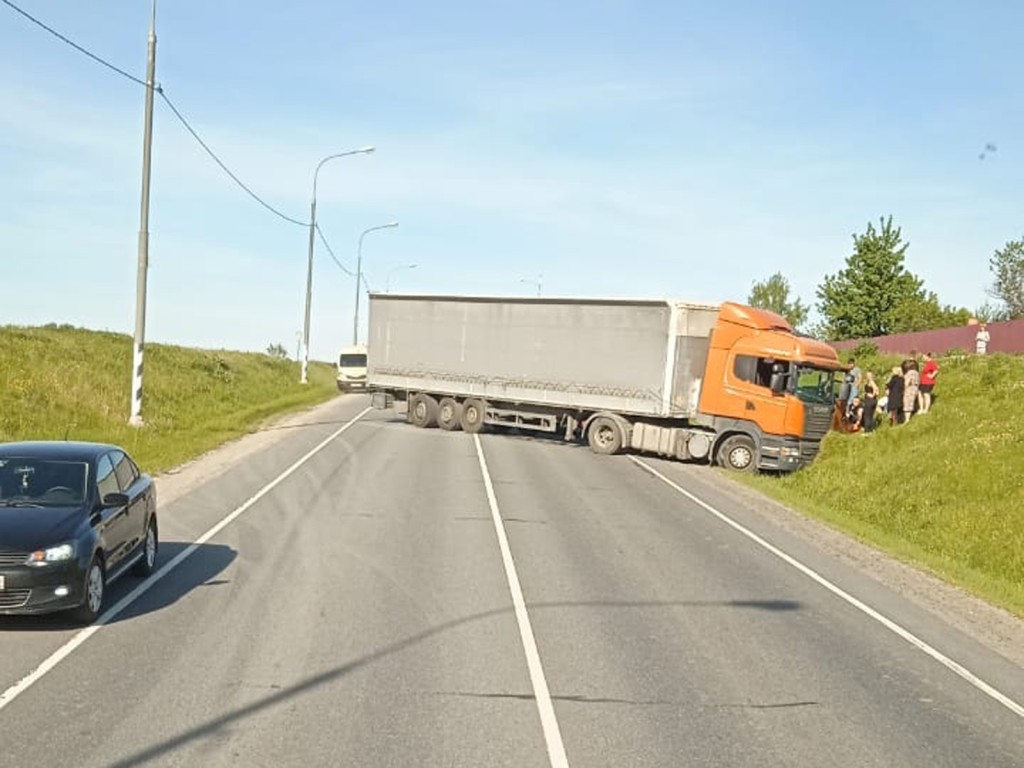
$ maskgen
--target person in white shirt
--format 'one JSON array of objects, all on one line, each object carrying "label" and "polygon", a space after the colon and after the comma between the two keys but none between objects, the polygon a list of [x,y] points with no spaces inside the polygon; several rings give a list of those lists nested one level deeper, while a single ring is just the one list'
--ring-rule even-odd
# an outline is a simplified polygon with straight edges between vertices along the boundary
[{"label": "person in white shirt", "polygon": [[976,335],[976,353],[979,355],[985,355],[987,352],[987,346],[990,340],[990,334],[985,323],[981,323],[980,328]]}]

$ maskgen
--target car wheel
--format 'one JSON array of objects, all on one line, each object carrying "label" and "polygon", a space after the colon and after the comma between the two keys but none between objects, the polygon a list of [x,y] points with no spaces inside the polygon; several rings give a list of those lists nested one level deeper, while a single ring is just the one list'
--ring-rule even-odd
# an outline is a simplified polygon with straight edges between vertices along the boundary
[{"label": "car wheel", "polygon": [[151,575],[155,569],[156,558],[159,548],[157,524],[155,520],[151,520],[147,528],[145,538],[143,544],[143,557],[137,562],[133,568],[133,574],[141,578],[145,578]]},{"label": "car wheel", "polygon": [[740,434],[728,437],[722,444],[718,453],[718,463],[723,466],[734,471],[749,472],[755,469],[756,463],[756,447],[753,440],[749,436]]},{"label": "car wheel", "polygon": [[74,611],[74,619],[81,624],[92,624],[99,616],[102,610],[105,593],[105,573],[102,558],[95,554],[86,572],[84,587],[83,603]]}]

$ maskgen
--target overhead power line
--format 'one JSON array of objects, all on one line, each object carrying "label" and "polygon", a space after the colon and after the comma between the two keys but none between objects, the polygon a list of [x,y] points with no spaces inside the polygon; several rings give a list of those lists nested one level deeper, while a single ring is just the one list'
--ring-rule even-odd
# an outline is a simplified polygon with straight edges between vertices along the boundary
[{"label": "overhead power line", "polygon": [[[175,117],[223,172],[254,200],[276,216],[289,223],[300,226],[308,226],[308,222],[296,219],[285,214],[264,200],[247,185],[224,163],[201,137],[170,99],[160,84],[154,84],[153,90],[160,95]],[[129,73],[90,51],[30,14],[9,0],[0,0],[5,5],[72,48],[96,62],[133,82],[146,88],[150,87],[145,81]]]},{"label": "overhead power line", "polygon": [[308,226],[308,222],[298,220],[283,213],[268,203],[243,182],[216,154],[200,136],[172,102],[163,90],[158,90],[158,92],[173,114],[215,163],[245,192],[258,203],[276,216],[289,223],[300,226]]},{"label": "overhead power line", "polygon": [[349,276],[354,276],[357,274],[346,267],[345,267],[337,257],[332,249],[320,227],[319,223],[316,224],[316,230],[322,242],[329,254],[331,258],[338,267]]},{"label": "overhead power line", "polygon": [[0,0],[0,1],[31,22],[94,61],[124,77],[144,87],[148,87],[145,81],[129,73],[86,49],[68,38],[59,32],[33,16],[9,0]]}]

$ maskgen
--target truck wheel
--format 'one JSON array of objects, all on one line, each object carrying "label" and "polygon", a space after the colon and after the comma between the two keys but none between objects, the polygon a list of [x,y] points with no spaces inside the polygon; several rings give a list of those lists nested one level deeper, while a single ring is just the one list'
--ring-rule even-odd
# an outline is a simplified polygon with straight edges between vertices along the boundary
[{"label": "truck wheel", "polygon": [[436,426],[437,420],[438,404],[436,399],[428,394],[421,393],[413,396],[410,402],[409,409],[409,419],[412,424],[418,427],[425,428]]},{"label": "truck wheel", "polygon": [[604,416],[599,416],[591,422],[587,434],[589,446],[594,453],[605,455],[612,455],[617,453],[621,450],[623,443],[622,431],[619,425],[614,419]]},{"label": "truck wheel", "polygon": [[735,471],[747,472],[753,470],[756,465],[756,447],[754,442],[748,435],[738,434],[726,438],[721,445],[718,452],[718,463],[723,466]]},{"label": "truck wheel", "polygon": [[475,398],[471,398],[464,401],[462,405],[460,421],[463,431],[472,434],[476,434],[482,432],[485,424],[486,408],[486,403],[482,400]]},{"label": "truck wheel", "polygon": [[454,398],[446,397],[440,401],[437,417],[438,426],[443,430],[448,431],[455,431],[461,427],[461,414],[462,408]]},{"label": "truck wheel", "polygon": [[348,392],[348,386],[340,381],[337,381],[337,387],[339,392],[344,394]]}]

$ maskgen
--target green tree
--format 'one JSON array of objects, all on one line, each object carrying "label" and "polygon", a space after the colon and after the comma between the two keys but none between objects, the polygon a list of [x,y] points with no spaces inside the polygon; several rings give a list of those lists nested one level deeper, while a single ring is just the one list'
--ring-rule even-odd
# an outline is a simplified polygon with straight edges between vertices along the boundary
[{"label": "green tree", "polygon": [[927,303],[929,296],[924,292],[922,280],[906,269],[904,262],[909,243],[903,241],[901,228],[894,226],[892,216],[881,220],[878,230],[869,222],[865,234],[853,235],[854,251],[847,259],[846,268],[833,275],[827,275],[817,290],[818,306],[828,336],[834,340],[873,337],[892,333],[897,325],[897,320],[912,310],[900,305]]},{"label": "green tree", "polygon": [[990,261],[990,267],[995,281],[989,290],[990,295],[1001,302],[1005,308],[1004,316],[1008,319],[1024,317],[1024,240],[1008,241],[1002,249],[996,250]]},{"label": "green tree", "polygon": [[755,282],[748,298],[748,305],[769,310],[783,316],[796,329],[802,327],[807,319],[809,308],[801,302],[799,297],[790,302],[790,284],[781,272],[777,272],[763,281]]},{"label": "green tree", "polygon": [[288,359],[288,353],[284,346],[278,343],[269,345],[266,351],[269,356],[279,359]]},{"label": "green tree", "polygon": [[1009,319],[1006,308],[1002,306],[997,306],[987,301],[986,303],[976,308],[973,314],[979,321],[989,323],[1001,321]]},{"label": "green tree", "polygon": [[968,309],[941,304],[936,294],[930,291],[919,296],[906,299],[893,308],[890,316],[891,324],[890,333],[901,333],[959,326],[966,325],[972,314]]}]

